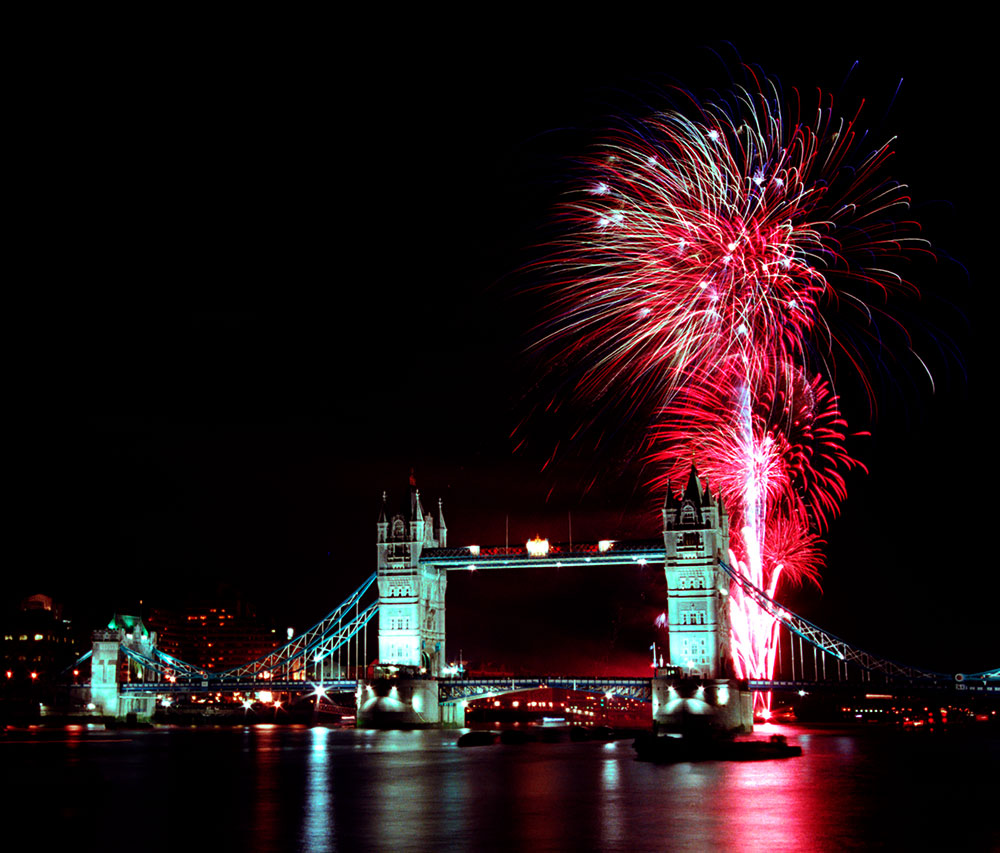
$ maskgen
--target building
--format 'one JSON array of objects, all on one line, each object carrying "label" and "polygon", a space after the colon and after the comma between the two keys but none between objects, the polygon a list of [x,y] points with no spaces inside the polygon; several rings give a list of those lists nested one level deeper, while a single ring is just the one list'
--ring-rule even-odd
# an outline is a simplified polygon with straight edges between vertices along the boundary
[{"label": "building", "polygon": [[668,487],[663,510],[664,538],[666,558],[665,567],[668,595],[669,664],[680,668],[684,675],[707,679],[731,676],[730,627],[728,596],[729,578],[719,567],[720,561],[728,560],[729,542],[729,522],[725,508],[700,482],[693,466],[687,484],[679,497]]},{"label": "building", "polygon": [[159,631],[159,649],[188,663],[210,670],[221,671],[250,662],[271,652],[285,641],[285,633],[279,631],[273,622],[260,618],[252,607],[237,597],[220,595],[213,601],[192,602],[178,609],[157,608],[152,610],[148,621]]},{"label": "building", "polygon": [[379,662],[384,665],[413,666],[432,676],[440,676],[445,665],[445,601],[447,574],[443,567],[419,564],[423,548],[444,548],[447,544],[447,531],[439,499],[436,530],[433,515],[425,512],[414,479],[411,474],[408,501],[394,512],[390,512],[387,496],[383,493],[383,503],[377,526],[377,567],[380,602],[379,617]]},{"label": "building", "polygon": [[17,609],[5,614],[0,632],[0,664],[5,682],[43,681],[52,679],[75,661],[80,653],[70,620],[63,617],[63,607],[47,595],[35,594],[21,601]]},{"label": "building", "polygon": [[150,631],[139,616],[117,613],[105,628],[93,632],[92,641],[90,703],[94,711],[101,715],[122,718],[150,719],[155,708],[155,696],[121,696],[119,685],[160,679],[154,673],[146,672],[143,660],[152,659],[157,645],[156,631]]},{"label": "building", "polygon": [[713,497],[708,487],[702,487],[693,465],[685,489],[678,497],[668,487],[663,510],[665,565],[668,597],[669,667],[658,671],[652,683],[654,728],[684,731],[714,728],[730,732],[752,732],[752,698],[747,683],[733,678],[731,654],[731,626],[729,614],[729,577],[719,565],[729,557],[729,519],[721,500]]}]

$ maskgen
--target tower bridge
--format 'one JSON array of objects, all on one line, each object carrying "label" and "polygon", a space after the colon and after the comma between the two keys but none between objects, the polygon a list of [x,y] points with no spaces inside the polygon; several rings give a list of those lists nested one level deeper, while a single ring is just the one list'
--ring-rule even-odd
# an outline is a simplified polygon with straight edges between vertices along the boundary
[{"label": "tower bridge", "polygon": [[728,605],[729,576],[720,569],[729,552],[728,517],[722,504],[703,488],[693,469],[683,492],[678,497],[668,488],[662,512],[664,530],[660,539],[631,542],[606,540],[595,543],[552,544],[540,539],[518,548],[450,547],[440,500],[437,519],[424,511],[419,491],[411,482],[408,506],[392,515],[385,494],[378,524],[379,662],[392,665],[414,666],[434,677],[445,674],[445,596],[448,572],[572,566],[664,565],[667,586],[668,665],[685,667],[690,675],[708,679],[731,677]]},{"label": "tower bridge", "polygon": [[[693,468],[683,491],[675,495],[669,488],[662,511],[663,537],[654,540],[557,543],[535,540],[520,547],[450,546],[440,500],[436,518],[424,510],[419,491],[412,482],[407,504],[391,512],[385,494],[377,524],[377,570],[320,622],[266,656],[222,672],[204,670],[162,652],[141,622],[125,616],[95,634],[91,660],[91,700],[104,714],[150,716],[157,696],[213,692],[250,694],[262,690],[303,694],[315,691],[356,693],[359,724],[411,725],[461,722],[465,703],[484,696],[548,686],[618,695],[650,702],[653,720],[667,724],[676,709],[712,714],[725,729],[750,726],[750,690],[837,689],[832,685],[872,682],[938,690],[1000,693],[1000,670],[957,676],[897,664],[856,648],[783,607],[728,565],[729,528],[725,508],[700,482]],[[653,662],[657,674],[647,678],[615,679],[552,674],[494,679],[456,677],[447,664],[445,627],[447,578],[450,572],[616,565],[663,565],[667,589],[666,611],[669,642],[664,660]],[[788,629],[791,678],[739,682],[734,679],[730,641],[728,594],[734,584]],[[378,674],[369,671],[368,627],[376,618]],[[812,648],[811,669],[804,648]],[[799,644],[797,673],[795,641]]]}]

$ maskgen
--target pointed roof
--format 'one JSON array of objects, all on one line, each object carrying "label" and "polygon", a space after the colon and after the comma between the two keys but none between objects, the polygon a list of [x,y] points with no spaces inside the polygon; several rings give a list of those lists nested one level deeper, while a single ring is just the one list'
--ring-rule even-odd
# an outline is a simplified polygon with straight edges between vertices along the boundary
[{"label": "pointed roof", "polygon": [[684,492],[682,500],[690,500],[697,506],[702,506],[704,495],[697,473],[696,466],[692,463],[691,470],[688,482]]},{"label": "pointed roof", "polygon": [[676,505],[672,487],[672,482],[668,479],[664,504],[664,510],[669,509]]}]

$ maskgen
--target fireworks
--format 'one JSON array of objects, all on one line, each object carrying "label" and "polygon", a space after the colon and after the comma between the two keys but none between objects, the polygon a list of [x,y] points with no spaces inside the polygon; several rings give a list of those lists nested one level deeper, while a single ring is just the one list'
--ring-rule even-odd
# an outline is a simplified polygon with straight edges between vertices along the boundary
[{"label": "fireworks", "polygon": [[[559,279],[551,294],[557,317],[545,340],[583,369],[576,388],[583,397],[626,402],[630,413],[644,405],[651,414],[650,455],[665,481],[683,482],[692,461],[725,502],[733,521],[732,562],[760,588],[775,596],[784,582],[817,577],[822,561],[821,536],[846,495],[845,472],[860,465],[846,451],[847,426],[831,387],[835,363],[845,359],[863,374],[865,347],[854,344],[849,320],[875,341],[887,296],[912,287],[889,269],[892,259],[925,248],[914,223],[897,220],[909,205],[904,186],[880,177],[891,152],[888,143],[872,147],[853,120],[836,119],[830,100],[820,95],[814,112],[803,118],[800,105],[787,109],[773,80],[754,80],[754,87],[737,90],[728,100],[657,114],[606,137],[584,161],[581,189],[561,209],[568,236],[554,246]],[[773,671],[778,626],[735,588],[731,597],[735,668],[739,677],[769,677]]]}]

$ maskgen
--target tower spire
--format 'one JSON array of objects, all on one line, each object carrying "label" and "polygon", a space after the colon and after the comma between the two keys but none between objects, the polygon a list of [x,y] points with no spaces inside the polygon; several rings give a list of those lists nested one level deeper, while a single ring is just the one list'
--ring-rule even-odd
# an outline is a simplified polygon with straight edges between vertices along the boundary
[{"label": "tower spire", "polygon": [[438,547],[446,547],[447,539],[447,528],[443,514],[443,499],[439,497],[438,500]]},{"label": "tower spire", "polygon": [[692,462],[691,469],[688,482],[682,499],[690,500],[700,507],[702,505],[703,493],[695,464]]}]

